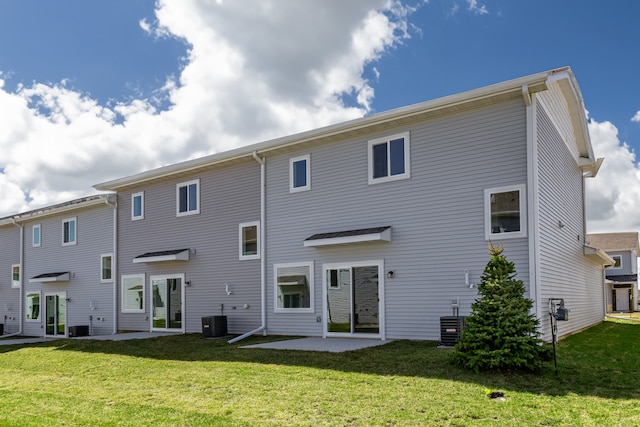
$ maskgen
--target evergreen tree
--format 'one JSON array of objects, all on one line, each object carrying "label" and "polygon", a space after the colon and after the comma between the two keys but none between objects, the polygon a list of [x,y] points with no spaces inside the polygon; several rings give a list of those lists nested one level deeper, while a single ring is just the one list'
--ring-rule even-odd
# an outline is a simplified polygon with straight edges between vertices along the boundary
[{"label": "evergreen tree", "polygon": [[481,295],[472,305],[472,313],[466,320],[466,326],[462,336],[456,345],[453,361],[462,366],[475,371],[486,370],[520,370],[539,371],[546,351],[542,346],[537,329],[539,322],[530,311],[533,306],[533,301],[524,297],[525,289],[523,281],[515,279],[515,265],[502,254],[504,248],[489,245],[490,260],[484,270],[478,290]]}]

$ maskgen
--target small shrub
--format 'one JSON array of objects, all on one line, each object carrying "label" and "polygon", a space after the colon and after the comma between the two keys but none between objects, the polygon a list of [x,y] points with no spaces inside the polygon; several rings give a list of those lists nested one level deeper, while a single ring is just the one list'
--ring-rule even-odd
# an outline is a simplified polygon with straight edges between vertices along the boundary
[{"label": "small shrub", "polygon": [[537,328],[539,322],[531,312],[533,301],[524,297],[525,291],[524,283],[520,280],[515,279],[516,274],[514,264],[505,258],[502,246],[496,247],[491,245],[489,249],[490,260],[484,270],[478,290],[481,295],[472,305],[471,315],[466,319],[466,327],[461,338],[456,345],[452,360],[457,364],[474,371],[489,370],[514,370],[539,371],[548,352],[542,345]]}]

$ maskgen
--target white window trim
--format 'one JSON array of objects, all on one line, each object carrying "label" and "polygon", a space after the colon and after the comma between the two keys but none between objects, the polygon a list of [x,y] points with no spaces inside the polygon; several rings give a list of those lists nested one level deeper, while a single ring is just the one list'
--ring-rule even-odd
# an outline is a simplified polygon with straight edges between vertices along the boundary
[{"label": "white window trim", "polygon": [[[20,264],[12,264],[11,269],[11,288],[16,289],[21,288],[22,282],[22,269]],[[14,282],[13,275],[13,269],[17,267],[18,269],[18,281],[17,286]]]},{"label": "white window trim", "polygon": [[[131,274],[129,275],[122,275],[120,283],[121,303],[121,313],[145,313],[146,301],[146,291],[145,274]],[[142,299],[142,309],[130,309],[126,308],[125,299],[125,292],[124,283],[125,279],[129,279],[132,278],[136,278],[141,279]]]},{"label": "white window trim", "polygon": [[[308,262],[300,262],[288,263],[274,264],[273,267],[274,310],[275,313],[315,313],[314,304],[315,297],[314,282],[314,264],[313,260]],[[309,267],[309,282],[310,308],[278,308],[278,268],[287,268],[289,267]]]},{"label": "white window trim", "polygon": [[[113,270],[114,262],[113,253],[107,253],[105,254],[101,254],[100,259],[100,279],[101,283],[112,283],[114,280],[114,268]],[[106,279],[102,276],[103,270],[102,272],[103,261],[105,257],[110,257],[111,261],[110,264],[111,264],[110,268],[111,272],[111,278],[107,279]]]},{"label": "white window trim", "polygon": [[[62,242],[62,246],[70,246],[75,245],[77,244],[78,236],[78,224],[77,217],[73,217],[71,218],[63,219],[62,222],[62,231],[61,229],[62,234],[61,236]],[[65,243],[64,240],[64,225],[66,222],[70,222],[73,221],[74,223],[74,240]]]},{"label": "white window trim", "polygon": [[[181,216],[195,215],[200,213],[200,207],[201,203],[200,196],[200,179],[193,180],[176,184],[176,216],[180,217]],[[192,184],[196,184],[196,209],[192,210],[188,210],[184,212],[180,212],[180,188],[185,187],[192,185]],[[188,196],[188,190],[187,192],[187,198]]]},{"label": "white window trim", "polygon": [[[144,191],[140,192],[134,193],[131,196],[131,219],[132,221],[145,219],[144,218],[145,207],[144,196]],[[135,216],[134,211],[134,201],[136,197],[140,197],[141,201],[141,215],[139,216]]]},{"label": "white window trim", "polygon": [[[239,223],[239,260],[251,260],[260,259],[261,255],[260,226],[260,221],[255,221],[253,222]],[[255,255],[243,255],[243,228],[251,227],[256,226],[257,252]]]},{"label": "white window trim", "polygon": [[[524,184],[491,188],[484,190],[485,236],[485,240],[502,240],[527,237],[527,224],[526,185]],[[520,232],[496,233],[492,233],[491,220],[491,194],[509,192],[512,191],[519,191],[520,221]]]},{"label": "white window trim", "polygon": [[[32,226],[32,247],[41,247],[42,245],[42,229],[41,224],[36,224]],[[37,244],[35,241],[36,230],[38,230],[39,241]]]},{"label": "white window trim", "polygon": [[612,266],[607,269],[610,270],[619,270],[623,268],[623,259],[622,255],[611,255],[611,258],[615,260],[615,258],[619,258],[620,260],[620,266],[618,267]]},{"label": "white window trim", "polygon": [[[42,291],[30,291],[25,294],[24,302],[25,306],[24,307],[25,311],[24,316],[26,322],[32,322],[37,323],[41,322],[44,307],[44,303],[42,293]],[[32,294],[38,294],[40,303],[39,316],[37,319],[27,319],[27,314],[29,313],[28,306],[29,301],[28,296]]]},{"label": "white window trim", "polygon": [[[375,139],[368,141],[368,183],[371,185],[386,182],[409,179],[411,175],[410,174],[410,132],[407,131],[402,133]],[[387,177],[374,178],[374,169],[373,146],[378,144],[387,143],[389,148],[389,141],[404,138],[404,159],[405,171],[403,174],[391,175],[385,176]]]},{"label": "white window trim", "polygon": [[[289,163],[290,193],[309,191],[311,188],[310,158],[309,154],[301,156],[295,157],[290,159]],[[305,160],[306,170],[306,186],[294,187],[294,171],[293,169],[294,163]]]}]

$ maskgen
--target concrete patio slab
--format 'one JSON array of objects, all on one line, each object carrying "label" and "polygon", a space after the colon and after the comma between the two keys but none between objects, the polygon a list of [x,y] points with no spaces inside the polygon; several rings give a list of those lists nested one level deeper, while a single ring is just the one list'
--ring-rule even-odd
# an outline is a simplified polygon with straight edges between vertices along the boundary
[{"label": "concrete patio slab", "polygon": [[[131,332],[129,333],[122,333],[110,335],[100,335],[76,337],[69,339],[80,340],[99,340],[120,341],[136,339],[143,339],[168,336],[182,334],[180,333],[148,332]],[[0,345],[15,345],[46,342],[64,338],[57,338],[49,337],[45,338],[41,337],[16,337],[9,339],[0,339]]]},{"label": "concrete patio slab", "polygon": [[267,343],[244,346],[239,348],[257,348],[287,350],[314,351],[339,353],[340,352],[350,351],[387,344],[392,341],[387,341],[371,339],[339,338],[329,338],[312,337],[308,338],[304,338],[276,341]]}]

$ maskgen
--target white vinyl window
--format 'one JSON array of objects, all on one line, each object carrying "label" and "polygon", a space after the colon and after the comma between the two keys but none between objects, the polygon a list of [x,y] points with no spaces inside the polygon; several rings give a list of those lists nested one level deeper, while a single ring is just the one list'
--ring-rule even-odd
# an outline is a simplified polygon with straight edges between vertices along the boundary
[{"label": "white vinyl window", "polygon": [[368,142],[369,184],[373,184],[410,178],[410,143],[409,132],[393,135],[393,136],[375,139]]},{"label": "white vinyl window", "polygon": [[35,247],[40,247],[42,243],[42,238],[41,225],[37,224],[32,226],[32,246]]},{"label": "white vinyl window", "polygon": [[145,297],[145,274],[135,274],[133,275],[121,275],[121,312],[126,313],[144,313],[145,311],[144,305]]},{"label": "white vinyl window", "polygon": [[611,257],[614,261],[614,265],[608,268],[611,269],[620,269],[623,267],[622,262],[622,256],[620,255],[612,255]]},{"label": "white vinyl window", "polygon": [[26,321],[40,321],[41,298],[41,294],[38,290],[38,292],[30,292],[26,294]]},{"label": "white vinyl window", "polygon": [[101,258],[101,283],[113,282],[112,272],[113,274],[113,254],[102,254],[100,260]]},{"label": "white vinyl window", "polygon": [[260,243],[259,239],[260,235],[260,222],[249,222],[239,224],[239,240],[240,244],[239,251],[239,259],[243,260],[260,259]]},{"label": "white vinyl window", "polygon": [[21,268],[20,264],[15,264],[13,265],[12,266],[12,272],[11,287],[14,288],[20,288],[21,284]]},{"label": "white vinyl window", "polygon": [[77,241],[77,218],[72,218],[66,219],[62,221],[62,246],[76,245]]},{"label": "white vinyl window", "polygon": [[278,264],[274,265],[275,301],[275,312],[280,312],[314,313],[314,307],[313,294],[314,296],[313,262],[306,263],[298,263]]},{"label": "white vinyl window", "polygon": [[199,179],[181,183],[176,185],[176,216],[182,216],[197,214],[200,212],[200,192],[199,190],[200,180]]},{"label": "white vinyl window", "polygon": [[297,157],[290,159],[290,192],[296,192],[311,190],[310,161],[310,155],[306,155]]},{"label": "white vinyl window", "polygon": [[485,201],[485,237],[487,240],[496,239],[502,239],[526,237],[526,208],[525,185],[506,186],[505,187],[486,189],[484,193]]},{"label": "white vinyl window", "polygon": [[133,193],[131,197],[131,220],[139,220],[144,219],[144,192],[140,192],[136,193]]}]

